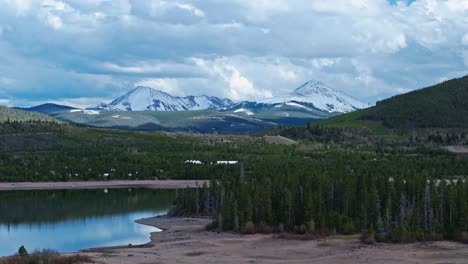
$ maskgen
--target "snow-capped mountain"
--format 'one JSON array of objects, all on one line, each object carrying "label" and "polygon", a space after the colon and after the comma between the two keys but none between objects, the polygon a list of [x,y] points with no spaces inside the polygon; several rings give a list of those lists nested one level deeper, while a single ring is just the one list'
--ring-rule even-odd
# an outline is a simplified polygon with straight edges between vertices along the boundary
[{"label": "snow-capped mountain", "polygon": [[139,86],[108,104],[100,104],[92,108],[96,110],[121,111],[144,111],[148,110],[153,111],[175,111],[196,110],[213,109],[217,110],[225,108],[234,103],[228,99],[221,99],[217,97],[204,95],[198,96],[176,97],[164,92],[153,89],[149,87],[143,87]]},{"label": "snow-capped mountain", "polygon": [[309,81],[287,94],[261,100],[256,102],[248,101],[238,103],[229,107],[229,111],[250,113],[250,115],[274,111],[278,113],[288,111],[292,109],[296,109],[301,111],[310,112],[343,113],[351,112],[360,109],[369,107],[369,105],[360,101],[359,100],[334,89],[319,81]]},{"label": "snow-capped mountain", "polygon": [[309,81],[286,95],[274,97],[259,101],[259,103],[270,104],[277,104],[282,103],[288,105],[300,107],[308,107],[312,104],[314,108],[332,113],[335,112],[344,113],[351,112],[359,109],[363,109],[369,107],[369,105],[360,101],[355,98],[338,91],[319,81]]}]

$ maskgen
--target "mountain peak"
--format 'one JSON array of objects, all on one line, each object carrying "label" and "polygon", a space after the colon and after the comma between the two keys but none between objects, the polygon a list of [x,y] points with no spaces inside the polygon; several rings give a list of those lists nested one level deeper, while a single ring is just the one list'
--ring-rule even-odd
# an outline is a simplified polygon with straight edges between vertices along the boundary
[{"label": "mountain peak", "polygon": [[353,111],[359,109],[367,108],[368,105],[358,100],[335,89],[320,81],[315,80],[311,80],[306,82],[288,94],[267,99],[261,102],[271,104],[287,103],[302,103],[308,105],[313,105],[314,108],[332,113],[335,112],[339,112],[344,113]]},{"label": "mountain peak", "polygon": [[317,93],[323,94],[329,96],[333,96],[334,93],[339,92],[337,91],[326,84],[320,81],[314,80],[310,80],[305,83],[291,92],[291,94],[306,95]]},{"label": "mountain peak", "polygon": [[191,110],[220,109],[227,107],[233,102],[227,99],[222,99],[212,96],[189,96],[183,97],[173,96],[165,92],[144,86],[138,86],[127,93],[108,104],[101,104],[91,109],[115,111],[181,111]]}]

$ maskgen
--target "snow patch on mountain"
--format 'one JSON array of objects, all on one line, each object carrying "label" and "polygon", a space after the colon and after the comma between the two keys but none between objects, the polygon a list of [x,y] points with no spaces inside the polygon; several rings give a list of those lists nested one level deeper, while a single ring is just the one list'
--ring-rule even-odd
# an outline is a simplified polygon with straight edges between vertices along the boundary
[{"label": "snow patch on mountain", "polygon": [[259,101],[259,103],[270,104],[280,104],[285,103],[291,105],[292,102],[297,105],[303,103],[311,104],[316,108],[330,113],[337,112],[345,113],[369,107],[369,105],[362,102],[355,98],[338,91],[319,81],[309,81],[287,94],[274,97]]},{"label": "snow patch on mountain", "polygon": [[237,113],[245,113],[245,114],[250,116],[255,114],[253,112],[248,110],[249,109],[241,108],[236,110],[232,112]]},{"label": "snow patch on mountain", "polygon": [[71,112],[69,113],[73,113],[82,112],[83,114],[90,115],[99,115],[100,113],[99,111],[93,110],[88,110],[78,109],[74,109],[69,111]]},{"label": "snow patch on mountain", "polygon": [[139,86],[108,104],[100,104],[91,109],[96,109],[112,111],[175,111],[198,110],[213,109],[218,110],[226,108],[233,103],[230,99],[221,99],[217,97],[204,95],[198,96],[176,97],[164,92],[153,89],[149,87],[145,87]]}]

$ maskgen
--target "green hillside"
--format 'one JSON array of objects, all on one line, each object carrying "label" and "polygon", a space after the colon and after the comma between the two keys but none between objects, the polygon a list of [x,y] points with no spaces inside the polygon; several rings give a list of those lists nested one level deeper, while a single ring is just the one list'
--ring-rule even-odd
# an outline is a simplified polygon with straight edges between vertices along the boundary
[{"label": "green hillside", "polygon": [[34,121],[55,122],[59,122],[59,121],[49,116],[42,114],[31,112],[24,111],[10,108],[4,106],[0,106],[0,123],[4,123],[9,121],[11,122],[15,121],[20,122]]},{"label": "green hillside", "polygon": [[362,127],[366,127],[376,133],[384,132],[388,129],[438,128],[468,128],[468,76],[450,80],[433,86],[390,98],[379,102],[373,107],[363,110],[325,120],[318,124],[331,127],[346,127],[351,128]]}]

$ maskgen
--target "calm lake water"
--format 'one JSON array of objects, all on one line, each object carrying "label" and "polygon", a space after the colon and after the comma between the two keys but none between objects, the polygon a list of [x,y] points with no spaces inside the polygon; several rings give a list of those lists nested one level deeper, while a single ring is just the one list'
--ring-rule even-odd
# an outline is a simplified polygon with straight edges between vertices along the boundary
[{"label": "calm lake water", "polygon": [[133,221],[138,219],[165,214],[175,199],[175,190],[121,189],[111,189],[107,190],[65,190],[43,191],[22,191],[0,192],[0,257],[16,253],[21,245],[24,245],[29,252],[39,249],[52,249],[62,252],[71,252],[94,247],[136,244],[141,244],[149,242],[150,233],[159,230],[156,228],[138,224]]}]

